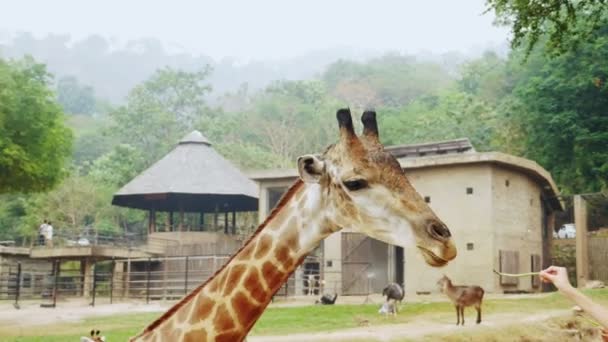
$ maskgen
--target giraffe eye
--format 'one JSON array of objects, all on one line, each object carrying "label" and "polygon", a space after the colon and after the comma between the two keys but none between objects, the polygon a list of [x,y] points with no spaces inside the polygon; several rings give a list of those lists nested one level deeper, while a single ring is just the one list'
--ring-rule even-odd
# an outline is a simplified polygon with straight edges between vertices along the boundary
[{"label": "giraffe eye", "polygon": [[344,181],[343,183],[345,187],[351,191],[354,191],[366,188],[368,187],[368,182],[364,179],[354,179],[356,180],[352,180]]}]

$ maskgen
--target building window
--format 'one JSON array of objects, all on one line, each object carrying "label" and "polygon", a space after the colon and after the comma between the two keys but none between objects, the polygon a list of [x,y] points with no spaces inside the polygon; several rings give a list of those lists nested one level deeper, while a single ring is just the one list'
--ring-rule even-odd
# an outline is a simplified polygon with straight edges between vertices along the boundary
[{"label": "building window", "polygon": [[332,267],[333,265],[333,264],[332,260],[327,260],[326,263],[326,267]]},{"label": "building window", "polygon": [[272,210],[277,204],[283,195],[287,190],[287,187],[275,187],[271,188],[268,188],[268,211]]},{"label": "building window", "polygon": [[24,273],[22,279],[22,287],[25,288],[30,288],[31,286],[31,274],[27,273]]},{"label": "building window", "polygon": [[431,200],[430,196],[425,196],[424,199],[426,203],[430,203],[431,201]]},{"label": "building window", "polygon": [[474,243],[467,243],[467,250],[473,250],[474,248]]},{"label": "building window", "polygon": [[505,180],[505,186],[508,187],[510,186],[510,182],[507,178],[507,180]]},{"label": "building window", "polygon": [[473,188],[471,187],[467,187],[466,189],[466,193],[469,194],[473,194]]}]

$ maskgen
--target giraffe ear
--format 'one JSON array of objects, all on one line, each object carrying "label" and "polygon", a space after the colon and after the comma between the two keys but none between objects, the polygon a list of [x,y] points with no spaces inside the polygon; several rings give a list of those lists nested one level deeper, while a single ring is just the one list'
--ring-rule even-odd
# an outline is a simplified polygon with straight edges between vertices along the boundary
[{"label": "giraffe ear", "polygon": [[305,155],[298,158],[297,161],[299,175],[302,180],[307,183],[318,183],[325,172],[325,165],[324,161],[317,156],[313,155]]}]

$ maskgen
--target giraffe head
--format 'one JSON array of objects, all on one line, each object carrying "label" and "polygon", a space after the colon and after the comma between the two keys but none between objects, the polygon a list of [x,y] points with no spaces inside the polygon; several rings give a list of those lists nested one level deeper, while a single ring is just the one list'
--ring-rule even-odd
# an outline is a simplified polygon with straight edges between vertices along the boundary
[{"label": "giraffe head", "polygon": [[416,246],[428,264],[435,267],[443,266],[456,257],[457,252],[448,228],[435,214],[410,183],[397,160],[389,153],[385,151],[379,140],[375,111],[367,111],[362,115],[363,133],[360,137],[356,135],[349,109],[342,109],[337,112],[339,128],[339,142],[328,147],[322,155],[307,155],[299,157],[297,163],[301,179],[310,186],[317,187],[318,200],[324,205],[327,220],[337,227],[346,227],[387,243],[403,247]]}]

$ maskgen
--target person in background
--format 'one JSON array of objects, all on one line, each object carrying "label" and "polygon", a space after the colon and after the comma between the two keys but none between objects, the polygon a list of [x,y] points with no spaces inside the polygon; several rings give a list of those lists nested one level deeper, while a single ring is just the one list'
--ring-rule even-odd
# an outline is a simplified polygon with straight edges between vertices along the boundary
[{"label": "person in background", "polygon": [[605,341],[608,341],[608,309],[594,302],[588,297],[579,291],[571,285],[568,278],[567,269],[563,267],[551,266],[546,269],[541,271],[539,275],[544,282],[551,283],[567,298],[575,303],[584,311],[594,318],[603,328],[603,337]]},{"label": "person in background", "polygon": [[46,242],[49,247],[53,247],[53,240],[52,242],[53,236],[53,227],[51,222],[49,221],[47,226],[46,229]]},{"label": "person in background", "polygon": [[48,221],[45,219],[41,225],[39,226],[38,245],[44,246],[45,244],[47,227],[48,225]]}]

